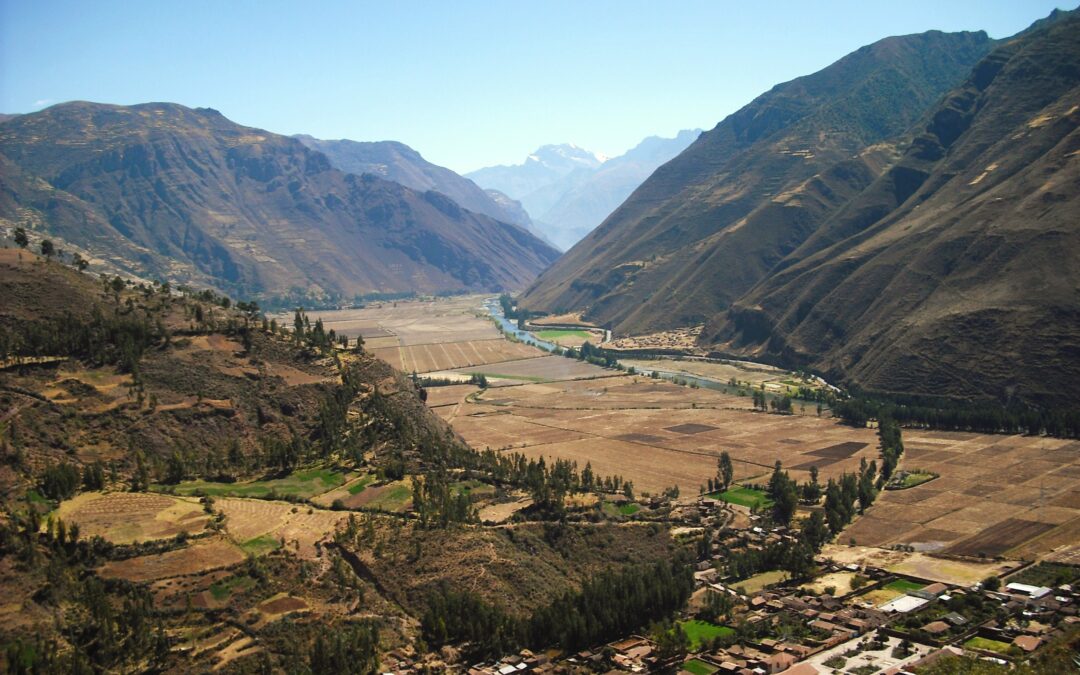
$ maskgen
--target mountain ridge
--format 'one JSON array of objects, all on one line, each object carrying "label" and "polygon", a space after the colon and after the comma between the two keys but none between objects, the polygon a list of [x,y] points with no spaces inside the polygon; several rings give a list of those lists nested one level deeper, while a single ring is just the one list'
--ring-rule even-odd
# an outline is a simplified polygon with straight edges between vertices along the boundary
[{"label": "mountain ridge", "polygon": [[438,192],[418,192],[371,175],[357,176],[336,170],[324,154],[309,149],[297,140],[231,122],[217,111],[156,102],[127,107],[74,101],[15,118],[0,125],[0,152],[9,168],[0,176],[4,189],[0,218],[47,232],[129,262],[132,273],[161,276],[180,282],[211,285],[239,296],[331,300],[378,292],[433,292],[520,288],[559,253],[520,227],[469,211]]}]

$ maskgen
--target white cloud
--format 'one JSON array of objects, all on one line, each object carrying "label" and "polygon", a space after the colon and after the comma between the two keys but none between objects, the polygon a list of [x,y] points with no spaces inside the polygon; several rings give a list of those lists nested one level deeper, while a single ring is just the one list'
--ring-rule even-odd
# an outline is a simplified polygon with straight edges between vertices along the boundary
[{"label": "white cloud", "polygon": [[46,106],[52,103],[54,99],[41,99],[34,101],[33,106],[35,108],[41,108]]}]

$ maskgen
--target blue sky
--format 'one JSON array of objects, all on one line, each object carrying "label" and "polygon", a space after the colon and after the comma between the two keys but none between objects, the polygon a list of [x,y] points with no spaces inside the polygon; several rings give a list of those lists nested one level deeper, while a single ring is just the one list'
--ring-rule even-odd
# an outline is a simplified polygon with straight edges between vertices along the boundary
[{"label": "blue sky", "polygon": [[518,163],[539,144],[569,142],[610,155],[618,155],[647,135],[670,136],[682,128],[708,128],[776,83],[818,70],[858,47],[886,36],[930,30],[985,30],[994,38],[1009,36],[1049,13],[1059,2],[1036,0],[952,0],[771,2],[588,1],[562,2],[473,2],[429,1],[332,2],[95,0],[0,0],[0,112],[30,112],[57,102],[77,99],[126,104],[160,100],[218,109],[233,121],[282,133],[362,140],[396,139],[415,147],[429,160],[462,172],[497,163]]}]

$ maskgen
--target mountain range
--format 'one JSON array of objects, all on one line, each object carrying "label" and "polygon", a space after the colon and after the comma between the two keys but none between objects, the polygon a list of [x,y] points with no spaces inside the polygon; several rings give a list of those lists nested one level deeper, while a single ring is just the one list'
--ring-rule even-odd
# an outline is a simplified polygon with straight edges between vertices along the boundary
[{"label": "mountain range", "polygon": [[600,223],[634,191],[656,168],[677,155],[696,139],[701,130],[684,130],[672,139],[649,137],[623,155],[610,159],[570,144],[542,146],[520,165],[488,167],[466,175],[484,188],[498,190],[521,202],[536,224],[537,229],[557,245],[565,249],[572,246]]},{"label": "mountain range", "polygon": [[889,38],[860,49],[818,73],[778,85],[726,119],[649,178],[606,221],[547,270],[520,299],[524,308],[554,312],[578,310],[622,335],[704,324],[701,348],[817,369],[842,382],[876,391],[1053,402],[1075,388],[1078,355],[1066,337],[1080,332],[1076,264],[1080,248],[1075,227],[1077,183],[1077,89],[1080,84],[1080,19],[1060,11],[1014,39],[998,43],[981,33],[930,33]]},{"label": "mountain range", "polygon": [[326,156],[291,138],[236,124],[215,111],[164,103],[122,106],[75,102],[12,118],[0,125],[0,216],[10,226],[21,225],[82,248],[132,273],[215,287],[239,297],[274,298],[284,301],[330,301],[375,293],[485,291],[521,288],[556,258],[559,252],[520,227],[465,208],[441,192],[415,190],[371,174],[358,175],[335,168]]}]

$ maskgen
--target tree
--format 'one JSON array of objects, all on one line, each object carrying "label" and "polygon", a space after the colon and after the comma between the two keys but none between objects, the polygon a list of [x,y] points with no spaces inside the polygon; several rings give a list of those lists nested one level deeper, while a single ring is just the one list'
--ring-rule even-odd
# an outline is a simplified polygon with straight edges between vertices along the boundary
[{"label": "tree", "polygon": [[51,258],[56,252],[54,244],[48,239],[43,239],[40,245],[41,254],[47,258]]},{"label": "tree", "polygon": [[85,271],[89,265],[88,261],[81,256],[82,255],[77,252],[72,255],[72,265],[77,268],[80,272]]},{"label": "tree", "polygon": [[16,227],[13,235],[15,243],[21,248],[27,248],[29,241],[26,231],[23,227]]},{"label": "tree", "polygon": [[733,479],[734,474],[732,462],[729,453],[723,450],[718,461],[718,477],[721,483],[721,488],[724,492],[728,489]]}]

